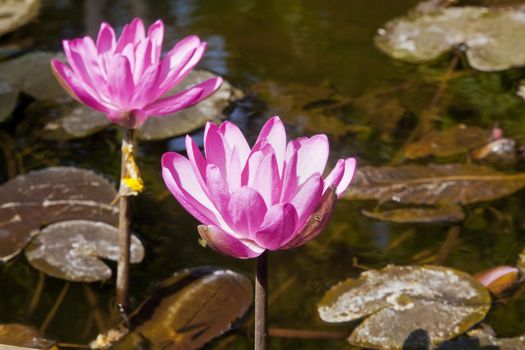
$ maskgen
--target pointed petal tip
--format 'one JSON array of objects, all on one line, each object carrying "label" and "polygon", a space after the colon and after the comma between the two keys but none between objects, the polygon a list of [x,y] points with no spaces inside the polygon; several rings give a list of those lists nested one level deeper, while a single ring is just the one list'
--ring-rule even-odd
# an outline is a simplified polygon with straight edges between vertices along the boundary
[{"label": "pointed petal tip", "polygon": [[244,259],[255,258],[264,252],[264,249],[253,244],[248,245],[230,235],[219,227],[212,225],[198,225],[198,233],[208,246],[219,253],[237,258]]}]

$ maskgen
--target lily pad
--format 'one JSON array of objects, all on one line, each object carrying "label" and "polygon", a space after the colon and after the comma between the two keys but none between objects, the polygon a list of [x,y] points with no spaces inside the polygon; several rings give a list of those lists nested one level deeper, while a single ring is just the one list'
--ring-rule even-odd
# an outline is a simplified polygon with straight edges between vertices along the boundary
[{"label": "lily pad", "polygon": [[243,317],[251,305],[253,298],[252,284],[249,278],[241,274],[228,270],[206,267],[181,270],[171,277],[163,281],[153,292],[150,298],[143,303],[130,317],[130,328],[121,327],[100,336],[90,344],[92,349],[105,348],[114,342],[110,349],[115,350],[143,349],[145,345],[150,350],[184,350],[197,349],[201,347],[212,339],[231,329],[233,323]]},{"label": "lily pad", "polygon": [[525,173],[505,174],[484,166],[457,164],[448,164],[446,165],[431,165],[427,166],[417,165],[388,166],[378,167],[365,166],[358,169],[356,177],[352,185],[343,197],[347,199],[368,200],[377,200],[381,202],[391,201],[406,204],[426,204],[430,205],[455,203],[460,204],[466,204],[497,199],[513,193],[525,187]]},{"label": "lily pad", "polygon": [[[51,276],[70,281],[79,282],[90,282],[108,280],[111,276],[111,270],[100,258],[117,261],[119,256],[119,238],[118,229],[106,223],[82,220],[73,220],[56,223],[45,227],[31,242],[25,250],[26,258],[33,267]],[[135,236],[131,236],[130,253],[130,263],[140,263],[144,256],[144,249],[140,241]]]},{"label": "lily pad", "polygon": [[5,81],[9,83],[16,89],[24,92],[38,100],[50,100],[63,98],[70,99],[63,89],[56,80],[52,73],[50,66],[50,61],[54,58],[63,59],[63,55],[50,52],[39,51],[35,51],[14,59],[6,61],[0,64],[0,81]]},{"label": "lily pad", "polygon": [[0,347],[3,345],[8,345],[19,346],[37,349],[50,349],[56,342],[46,339],[39,333],[37,329],[31,326],[15,323],[9,324],[0,324]]},{"label": "lily pad", "polygon": [[386,53],[396,59],[416,63],[434,60],[457,45],[463,44],[466,49],[466,55],[472,68],[483,71],[498,71],[525,65],[525,44],[515,38],[525,35],[525,7],[503,8],[494,8],[466,6],[440,8],[426,12],[413,11],[405,17],[392,20],[379,30],[375,40],[376,45]]},{"label": "lily pad", "polygon": [[[233,101],[242,97],[242,93],[236,89],[227,81],[223,81],[221,87],[212,95],[206,99],[192,107],[178,112],[172,116],[154,117],[149,118],[145,123],[138,131],[137,135],[140,140],[159,140],[173,137],[188,133],[201,127],[208,121],[220,118],[224,118],[223,110]],[[168,93],[169,96],[216,76],[212,73],[202,70],[193,70],[177,87]]]},{"label": "lily pad", "polygon": [[31,123],[32,129],[37,129],[40,137],[49,140],[67,140],[85,137],[93,134],[106,128],[111,124],[105,114],[91,109],[73,100],[67,102],[45,101],[36,101],[31,104],[26,111],[27,114],[33,117],[27,122]]},{"label": "lily pad", "polygon": [[463,333],[475,324],[483,319],[490,308],[490,296],[486,288],[466,273],[452,269],[435,266],[396,266],[390,265],[382,269],[366,271],[357,279],[351,279],[341,282],[330,289],[317,307],[322,320],[333,323],[346,322],[368,316],[350,335],[349,341],[352,345],[377,349],[417,349],[416,345],[422,337],[415,337],[414,334],[423,333],[431,344],[437,344]]},{"label": "lily pad", "polygon": [[481,128],[460,124],[451,128],[439,131],[434,131],[421,137],[421,140],[407,145],[404,150],[404,156],[409,159],[416,159],[431,156],[446,157],[467,152],[467,151],[486,144],[489,140],[490,132]]},{"label": "lily pad", "polygon": [[0,185],[0,261],[6,261],[19,253],[41,227],[55,222],[76,219],[94,220],[116,225],[118,221],[118,207],[110,205],[117,194],[113,185],[103,177],[88,170],[69,167],[52,167],[41,170],[33,171],[24,175],[20,175],[4,184]]},{"label": "lily pad", "polygon": [[362,211],[363,215],[369,218],[384,221],[399,223],[437,223],[446,222],[450,223],[454,222],[463,221],[465,217],[463,210],[460,206],[454,205],[442,205],[442,206],[431,208],[406,208],[378,211],[368,211],[364,210]]},{"label": "lily pad", "polygon": [[41,4],[41,0],[0,0],[0,35],[3,35],[9,32],[13,31],[27,23],[37,16]]}]

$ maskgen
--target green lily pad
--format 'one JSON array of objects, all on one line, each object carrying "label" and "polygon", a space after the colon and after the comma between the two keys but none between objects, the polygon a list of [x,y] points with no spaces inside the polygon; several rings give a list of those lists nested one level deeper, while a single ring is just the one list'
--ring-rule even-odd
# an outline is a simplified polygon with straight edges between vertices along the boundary
[{"label": "green lily pad", "polygon": [[99,221],[114,225],[118,224],[118,207],[111,204],[117,194],[114,186],[103,177],[88,170],[69,167],[51,167],[21,175],[0,186],[0,261],[6,261],[15,256],[21,251],[34,235],[38,233],[41,227],[60,221],[78,219]]},{"label": "green lily pad", "polygon": [[[346,322],[366,317],[364,321],[353,331],[348,340],[352,345],[377,349],[417,349],[422,337],[432,344],[437,344],[463,333],[483,319],[490,308],[491,298],[486,288],[466,273],[452,269],[435,266],[396,266],[390,265],[382,269],[366,271],[357,279],[350,279],[333,286],[324,296],[318,307],[321,320],[332,323]],[[416,336],[420,333],[426,337]]]},{"label": "green lily pad", "polygon": [[41,138],[49,140],[67,140],[76,139],[88,136],[107,128],[111,123],[107,118],[105,114],[91,109],[73,100],[65,102],[47,101],[35,101],[27,108],[26,113],[30,117],[26,122],[31,124],[31,129],[36,131]]},{"label": "green lily pad", "polygon": [[[227,81],[223,81],[221,87],[211,96],[192,107],[178,112],[171,116],[155,117],[149,118],[141,128],[137,131],[137,137],[142,140],[160,140],[186,134],[203,126],[210,120],[224,118],[223,110],[233,101],[242,97],[242,93],[236,89]],[[216,77],[214,74],[203,70],[193,70],[188,75],[181,83],[167,94],[172,95],[211,78]]]},{"label": "green lily pad", "polygon": [[0,0],[0,36],[17,29],[30,21],[37,16],[41,4],[41,0]]},{"label": "green lily pad", "polygon": [[[112,276],[111,269],[99,258],[117,261],[119,254],[119,236],[118,229],[111,225],[105,223],[83,220],[71,220],[57,223],[44,227],[25,249],[26,258],[33,267],[53,277],[75,282],[91,282],[107,280]],[[130,263],[140,263],[144,256],[144,249],[141,243],[135,236],[131,236],[130,251]]]},{"label": "green lily pad", "polygon": [[113,350],[147,349],[152,350],[188,350],[200,348],[212,339],[231,329],[234,322],[243,317],[249,309],[253,299],[252,283],[248,277],[233,271],[210,267],[202,267],[182,270],[160,283],[149,298],[129,317],[130,328],[121,327],[100,335],[97,339],[90,344],[92,349],[109,348]]},{"label": "green lily pad", "polygon": [[461,44],[465,45],[467,58],[471,66],[475,69],[483,71],[498,71],[525,65],[525,43],[515,39],[525,35],[525,8],[521,7],[507,8],[493,8],[466,6],[441,8],[426,12],[413,11],[406,16],[391,21],[379,30],[374,42],[380,49],[392,57],[403,61],[417,63],[435,60],[455,46]]}]

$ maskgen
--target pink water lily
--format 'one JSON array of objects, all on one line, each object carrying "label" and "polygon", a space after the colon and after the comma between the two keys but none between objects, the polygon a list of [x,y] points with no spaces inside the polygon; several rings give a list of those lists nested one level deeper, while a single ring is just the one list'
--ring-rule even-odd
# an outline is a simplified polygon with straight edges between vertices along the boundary
[{"label": "pink water lily", "polygon": [[266,250],[276,250],[297,247],[317,236],[326,225],[333,210],[336,197],[349,186],[355,172],[355,159],[339,160],[326,178],[322,177],[329,154],[328,138],[324,135],[316,135],[310,138],[303,137],[287,142],[284,126],[279,117],[273,117],[263,127],[254,146],[250,148],[241,131],[232,122],[225,122],[218,126],[208,122],[205,130],[204,143],[205,158],[191,138],[187,135],[186,144],[188,158],[173,152],[165,153],[162,158],[162,174],[167,187],[184,208],[203,224],[199,228],[199,233],[209,246],[222,253],[240,258],[255,258]]},{"label": "pink water lily", "polygon": [[164,116],[189,107],[211,95],[221,85],[221,78],[213,78],[171,96],[163,96],[178,83],[193,69],[203,55],[206,45],[196,36],[190,36],[177,43],[165,56],[161,58],[164,29],[163,21],[159,20],[152,24],[146,32],[143,22],[136,17],[130,24],[126,24],[118,40],[113,29],[107,22],[101,25],[96,42],[90,37],[86,37],[62,41],[68,64],[64,63],[57,59],[52,60],[52,67],[56,77],[65,89],[76,99],[93,109],[107,114],[109,120],[129,128],[139,128],[149,116]]}]

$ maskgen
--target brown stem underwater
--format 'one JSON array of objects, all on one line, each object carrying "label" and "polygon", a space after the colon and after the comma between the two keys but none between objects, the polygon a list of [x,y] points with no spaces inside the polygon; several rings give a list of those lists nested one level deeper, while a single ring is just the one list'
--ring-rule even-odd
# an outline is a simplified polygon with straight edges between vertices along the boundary
[{"label": "brown stem underwater", "polygon": [[268,310],[267,285],[267,250],[257,257],[256,264],[255,297],[255,331],[254,335],[255,345],[255,350],[267,350],[268,346],[268,322],[267,318]]}]

